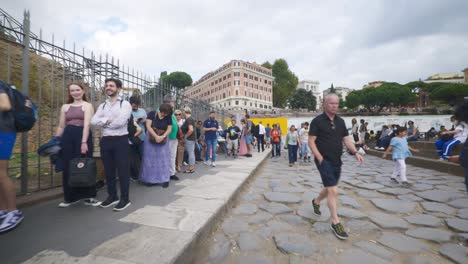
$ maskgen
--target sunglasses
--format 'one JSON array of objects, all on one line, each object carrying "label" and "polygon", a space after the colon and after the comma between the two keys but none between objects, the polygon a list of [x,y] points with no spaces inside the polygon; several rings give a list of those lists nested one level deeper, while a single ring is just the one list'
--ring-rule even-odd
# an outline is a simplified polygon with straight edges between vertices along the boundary
[{"label": "sunglasses", "polygon": [[336,127],[335,126],[334,121],[330,121],[331,129],[334,130],[335,130]]},{"label": "sunglasses", "polygon": [[180,116],[182,114],[175,114],[175,116]]}]

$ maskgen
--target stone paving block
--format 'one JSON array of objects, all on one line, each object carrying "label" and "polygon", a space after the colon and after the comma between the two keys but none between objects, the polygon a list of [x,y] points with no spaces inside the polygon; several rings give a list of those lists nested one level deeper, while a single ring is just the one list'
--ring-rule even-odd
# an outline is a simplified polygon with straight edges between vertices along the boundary
[{"label": "stone paving block", "polygon": [[400,195],[399,194],[398,199],[408,201],[412,201],[417,202],[424,201],[424,199],[413,194],[408,194],[404,195]]},{"label": "stone paving block", "polygon": [[38,253],[27,261],[23,262],[23,264],[39,264],[60,263],[64,263],[87,264],[131,264],[134,262],[129,262],[122,260],[116,259],[100,256],[90,255],[83,257],[74,257],[70,255],[63,251],[45,250]]},{"label": "stone paving block", "polygon": [[292,230],[295,228],[291,225],[290,224],[275,220],[274,220],[267,222],[267,226],[269,227],[272,232],[276,232],[283,231]]},{"label": "stone paving block", "polygon": [[410,256],[407,263],[410,264],[437,264],[437,262],[433,262],[435,261],[431,259],[426,257],[418,256]]},{"label": "stone paving block", "polygon": [[429,191],[418,192],[414,193],[418,196],[430,201],[446,203],[452,200],[463,197],[464,195],[460,193],[440,190],[427,190]]},{"label": "stone paving block", "polygon": [[142,226],[138,228],[107,241],[93,249],[90,253],[91,255],[107,257],[107,258],[116,259],[133,263],[147,263],[148,260],[158,260],[158,263],[173,263],[180,252],[181,248],[184,248],[193,238],[195,234],[192,232],[187,232],[146,226]]},{"label": "stone paving block", "polygon": [[238,239],[239,249],[240,247],[241,251],[251,251],[260,249],[261,247],[262,240],[256,235],[251,233],[241,233]]},{"label": "stone paving block", "polygon": [[360,197],[371,198],[379,198],[384,197],[384,195],[376,191],[364,190],[356,190],[356,194]]},{"label": "stone paving block", "polygon": [[394,253],[379,245],[378,244],[367,241],[361,241],[354,243],[354,245],[360,248],[364,251],[372,254],[382,258],[384,259],[391,260],[395,254]]},{"label": "stone paving block", "polygon": [[235,208],[233,212],[234,214],[247,215],[251,215],[256,213],[258,209],[257,205],[248,203],[246,204],[241,204],[236,208]]},{"label": "stone paving block", "polygon": [[401,195],[408,194],[414,192],[410,189],[404,188],[385,188],[383,189],[379,189],[376,191],[386,194]]},{"label": "stone paving block", "polygon": [[439,251],[440,254],[448,258],[457,263],[464,264],[468,263],[468,248],[457,244],[446,244],[442,245]]},{"label": "stone paving block", "polygon": [[458,212],[457,216],[464,219],[468,219],[468,208],[466,209],[462,209],[458,210]]},{"label": "stone paving block", "polygon": [[420,240],[416,239],[397,233],[390,233],[384,232],[382,237],[377,241],[383,245],[393,249],[402,253],[418,253],[424,250],[428,250],[429,246],[425,243]]},{"label": "stone paving block", "polygon": [[243,232],[247,232],[249,227],[247,223],[239,219],[235,218],[233,218],[225,220],[222,226],[223,231],[227,234],[237,234]]},{"label": "stone paving block", "polygon": [[297,212],[298,215],[307,219],[311,219],[315,221],[320,221],[322,222],[327,221],[330,217],[330,213],[328,208],[323,206],[321,206],[321,216],[318,216],[314,214],[314,212],[313,208],[311,204],[305,204],[301,206],[300,206]]},{"label": "stone paving block", "polygon": [[381,229],[370,221],[356,220],[351,220],[346,223],[345,228],[346,229],[347,227],[350,231],[350,233],[359,234],[372,234],[377,233],[381,231]]},{"label": "stone paving block", "polygon": [[248,220],[249,224],[260,224],[268,222],[268,221],[274,216],[270,214],[265,212],[257,212],[256,214],[249,217]]},{"label": "stone paving block", "polygon": [[439,212],[444,213],[449,215],[454,214],[456,210],[453,208],[445,204],[436,202],[421,202],[422,207],[427,211],[434,212]]},{"label": "stone paving block", "polygon": [[368,216],[373,223],[385,229],[408,229],[409,227],[408,223],[399,217],[388,214],[377,212],[370,212]]},{"label": "stone paving block", "polygon": [[450,241],[451,237],[452,237],[452,233],[447,231],[434,228],[415,228],[417,229],[412,229],[408,230],[405,234],[412,237],[417,238],[428,240],[440,243]]},{"label": "stone paving block", "polygon": [[381,184],[375,183],[362,183],[364,184],[360,184],[356,186],[356,187],[364,189],[372,190],[376,190],[385,188],[385,186]]},{"label": "stone paving block", "polygon": [[343,253],[339,255],[338,259],[338,263],[345,264],[360,264],[364,263],[381,264],[388,264],[392,263],[379,257],[365,252],[362,250],[358,248],[352,248],[354,249],[349,249],[344,251]]},{"label": "stone paving block", "polygon": [[378,208],[389,212],[398,213],[406,213],[413,212],[416,206],[416,203],[407,201],[403,201],[395,199],[389,199],[376,198],[369,200]]},{"label": "stone paving block", "polygon": [[405,217],[405,220],[412,224],[424,226],[433,227],[437,227],[441,225],[442,223],[442,221],[438,218],[431,215],[425,214],[420,214],[416,215],[413,215]]},{"label": "stone paving block", "polygon": [[289,233],[280,233],[273,236],[276,245],[279,250],[288,254],[297,254],[305,256],[310,256],[314,254],[318,250],[314,242],[308,237],[304,235]]},{"label": "stone paving block", "polygon": [[337,211],[338,215],[346,218],[353,219],[358,219],[367,218],[367,215],[358,210],[348,208],[344,207],[340,207]]},{"label": "stone paving block", "polygon": [[329,223],[319,222],[317,222],[313,224],[313,228],[316,233],[319,234],[327,233],[332,232],[331,229],[331,227]]},{"label": "stone paving block", "polygon": [[359,202],[352,198],[348,196],[344,195],[343,195],[339,197],[340,200],[342,205],[345,205],[350,206],[354,208],[361,208],[361,204]]},{"label": "stone paving block", "polygon": [[460,233],[454,237],[463,243],[465,243],[465,245],[468,244],[468,233]]},{"label": "stone paving block", "polygon": [[196,211],[179,208],[154,206],[146,206],[135,211],[120,219],[119,221],[155,227],[177,230],[184,231],[195,232],[205,225],[212,215],[211,212]]},{"label": "stone paving block", "polygon": [[225,201],[221,199],[208,199],[196,197],[183,196],[172,202],[167,205],[168,207],[185,209],[190,210],[196,211],[211,212],[217,212],[225,203]]},{"label": "stone paving block", "polygon": [[306,191],[307,190],[302,187],[294,187],[286,186],[288,187],[282,186],[278,186],[273,188],[273,192],[291,193],[302,193]]},{"label": "stone paving block", "polygon": [[278,218],[290,224],[295,225],[301,225],[308,224],[307,222],[303,220],[304,219],[296,215],[279,215]]},{"label": "stone paving block", "polygon": [[264,195],[265,199],[271,202],[288,203],[299,203],[303,200],[298,195],[294,194],[287,193],[271,192],[266,192],[268,193],[264,193]]},{"label": "stone paving block", "polygon": [[458,232],[468,232],[468,220],[455,218],[449,218],[451,219],[446,219],[446,224],[447,222],[448,227]]},{"label": "stone paving block", "polygon": [[417,183],[413,184],[410,188],[413,190],[418,191],[422,191],[431,190],[435,187],[433,185],[429,184],[420,183]]},{"label": "stone paving block", "polygon": [[230,241],[228,240],[224,234],[216,234],[213,239],[214,240],[214,244],[211,248],[210,246],[209,255],[209,259],[214,261],[216,262],[220,262],[230,253],[231,247],[232,246]]},{"label": "stone paving block", "polygon": [[272,257],[259,255],[250,256],[252,255],[248,255],[246,256],[240,256],[239,259],[238,264],[273,264],[275,263]]},{"label": "stone paving block", "polygon": [[272,203],[267,203],[261,204],[260,203],[259,208],[272,214],[280,214],[289,213],[293,211],[293,209],[283,204],[274,202]]},{"label": "stone paving block", "polygon": [[453,207],[461,209],[466,208],[468,208],[468,198],[464,198],[462,199],[457,199],[450,202],[448,204]]}]

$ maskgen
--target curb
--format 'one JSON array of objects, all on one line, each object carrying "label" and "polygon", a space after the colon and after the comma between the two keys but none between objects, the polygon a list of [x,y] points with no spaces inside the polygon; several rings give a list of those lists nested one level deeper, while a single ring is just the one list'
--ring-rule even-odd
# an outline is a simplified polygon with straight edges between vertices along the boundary
[{"label": "curb", "polygon": [[240,194],[244,188],[251,180],[256,173],[259,167],[263,165],[266,160],[270,157],[271,150],[265,153],[268,154],[260,161],[256,168],[251,171],[248,176],[237,188],[225,203],[218,211],[214,213],[201,229],[197,231],[193,239],[183,248],[179,251],[179,255],[175,257],[173,263],[177,264],[181,264],[192,263],[195,257],[198,252],[198,248],[210,235],[216,228],[220,219],[222,219],[239,197]]}]

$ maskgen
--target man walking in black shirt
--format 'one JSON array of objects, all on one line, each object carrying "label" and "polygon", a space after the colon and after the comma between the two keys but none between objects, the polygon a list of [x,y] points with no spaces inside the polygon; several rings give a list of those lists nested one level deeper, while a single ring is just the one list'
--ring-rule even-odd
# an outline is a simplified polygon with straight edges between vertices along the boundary
[{"label": "man walking in black shirt", "polygon": [[320,208],[320,202],[326,198],[331,216],[331,227],[336,236],[341,239],[347,239],[348,235],[341,224],[337,214],[338,184],[341,172],[341,167],[342,163],[341,158],[343,147],[342,143],[345,143],[346,146],[353,154],[362,165],[364,161],[357,151],[351,138],[348,133],[344,120],[340,117],[336,115],[339,103],[339,97],[334,94],[329,94],[324,99],[323,107],[325,112],[313,119],[310,126],[308,143],[315,158],[315,162],[320,174],[324,187],[321,191],[318,197],[311,201],[316,215],[321,215]]}]

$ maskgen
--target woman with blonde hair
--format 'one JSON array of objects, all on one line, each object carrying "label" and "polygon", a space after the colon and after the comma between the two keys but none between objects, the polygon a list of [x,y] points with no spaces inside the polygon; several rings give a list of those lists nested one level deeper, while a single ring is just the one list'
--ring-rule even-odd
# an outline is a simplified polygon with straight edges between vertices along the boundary
[{"label": "woman with blonde hair", "polygon": [[91,103],[87,102],[85,86],[79,82],[74,82],[67,86],[68,96],[67,103],[61,106],[59,121],[55,136],[61,138],[61,157],[63,161],[62,181],[64,196],[64,201],[57,206],[64,208],[69,206],[83,199],[86,205],[98,206],[101,203],[95,199],[96,195],[96,186],[84,187],[71,187],[68,183],[70,176],[70,169],[69,164],[72,159],[77,158],[83,155],[92,159],[93,151],[93,143],[90,125],[91,119],[94,114],[94,109]]}]

